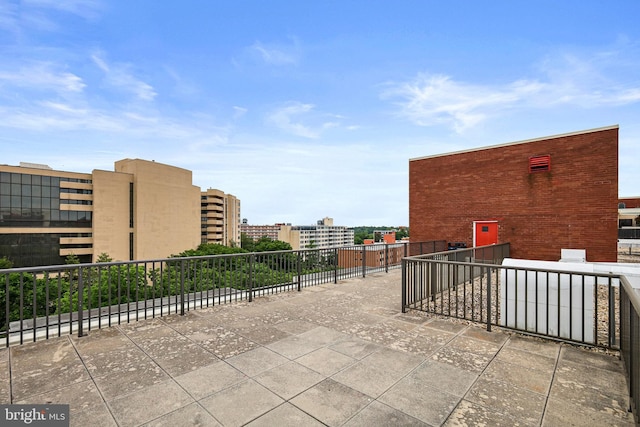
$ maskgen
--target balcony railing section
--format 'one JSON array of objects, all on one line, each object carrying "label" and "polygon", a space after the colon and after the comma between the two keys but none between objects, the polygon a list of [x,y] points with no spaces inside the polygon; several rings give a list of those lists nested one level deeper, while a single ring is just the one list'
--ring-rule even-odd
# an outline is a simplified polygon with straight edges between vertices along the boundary
[{"label": "balcony railing section", "polygon": [[638,422],[637,410],[640,406],[640,290],[634,289],[624,275],[518,267],[501,264],[509,254],[509,243],[498,245],[442,252],[405,258],[402,267],[402,311],[417,310],[484,324],[489,331],[496,326],[531,335],[588,346],[619,350],[626,369],[631,406]]},{"label": "balcony railing section", "polygon": [[93,329],[171,314],[184,314],[190,310],[242,301],[251,301],[256,297],[287,291],[300,291],[306,287],[353,277],[363,277],[369,274],[400,267],[402,258],[411,254],[422,254],[435,251],[444,245],[443,241],[433,242],[362,245],[335,248],[251,253],[104,263],[64,265],[0,270],[0,338],[6,346],[67,334],[82,336]]},{"label": "balcony railing section", "polygon": [[509,244],[501,244],[482,247],[443,252],[408,258],[403,261],[403,310],[414,309],[486,324],[489,330],[494,325],[534,335],[592,346],[618,349],[620,340],[619,316],[620,310],[620,275],[564,270],[560,268],[553,270],[502,265],[503,259],[509,256]]}]

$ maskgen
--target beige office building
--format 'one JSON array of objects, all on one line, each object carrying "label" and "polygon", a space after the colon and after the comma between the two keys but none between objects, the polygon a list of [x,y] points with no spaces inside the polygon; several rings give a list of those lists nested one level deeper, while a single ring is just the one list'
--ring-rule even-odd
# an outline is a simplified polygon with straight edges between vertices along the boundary
[{"label": "beige office building", "polygon": [[240,246],[240,200],[233,195],[227,194],[220,190],[211,188],[201,193],[201,243],[208,243],[219,244],[227,246]]},{"label": "beige office building", "polygon": [[[201,189],[192,184],[192,171],[151,161],[136,159],[125,159],[115,162],[114,171],[95,170],[88,174],[53,170],[47,166],[23,163],[19,166],[0,165],[0,257],[8,257],[16,267],[61,264],[67,255],[74,254],[83,262],[94,262],[102,252],[117,260],[123,260],[163,258],[198,246],[201,242]],[[235,221],[235,228],[239,230],[239,200],[228,194],[223,204],[220,227],[223,231],[223,241],[233,239],[239,242],[239,231],[233,233],[233,226],[225,233],[225,212],[231,212]]]}]

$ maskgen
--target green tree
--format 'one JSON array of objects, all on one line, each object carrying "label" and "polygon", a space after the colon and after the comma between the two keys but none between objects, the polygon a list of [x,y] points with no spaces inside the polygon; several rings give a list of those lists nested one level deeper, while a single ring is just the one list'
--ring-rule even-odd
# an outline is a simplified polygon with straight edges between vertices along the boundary
[{"label": "green tree", "polygon": [[72,253],[65,257],[65,264],[69,265],[76,264],[80,264],[80,261],[77,255],[76,255]]},{"label": "green tree", "polygon": [[0,269],[9,269],[13,267],[13,263],[7,258],[6,257],[2,257],[1,259],[0,257]]},{"label": "green tree", "polygon": [[250,252],[254,252],[255,247],[255,243],[254,240],[245,233],[241,233],[241,248],[242,248]]},{"label": "green tree", "polygon": [[113,260],[108,254],[103,252],[104,253],[99,254],[99,255],[96,261],[98,263],[108,263],[113,261]]},{"label": "green tree", "polygon": [[280,251],[292,250],[291,244],[278,240],[274,240],[267,236],[263,236],[255,243],[254,252]]},{"label": "green tree", "polygon": [[192,249],[184,251],[177,255],[172,255],[172,257],[194,257],[199,256],[218,255],[229,254],[242,253],[247,252],[245,249],[236,247],[230,247],[219,244],[208,243],[204,243],[199,245],[196,249]]},{"label": "green tree", "polygon": [[404,227],[396,231],[396,240],[401,240],[402,238],[409,237],[409,229],[408,227]]}]

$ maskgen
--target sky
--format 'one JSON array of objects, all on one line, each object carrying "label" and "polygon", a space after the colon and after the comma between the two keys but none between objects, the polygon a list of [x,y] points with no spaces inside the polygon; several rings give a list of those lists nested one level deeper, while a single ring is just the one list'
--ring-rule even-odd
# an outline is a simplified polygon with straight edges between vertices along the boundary
[{"label": "sky", "polygon": [[336,225],[408,225],[408,163],[414,158],[619,124],[619,196],[640,196],[640,24],[640,1],[571,0],[413,1],[346,0],[301,1],[261,0],[0,0],[0,164],[39,163],[64,171],[113,170],[115,161],[126,158],[153,160],[193,171],[193,185],[221,190],[240,198],[242,216],[251,224],[289,223],[307,226],[328,215]]}]

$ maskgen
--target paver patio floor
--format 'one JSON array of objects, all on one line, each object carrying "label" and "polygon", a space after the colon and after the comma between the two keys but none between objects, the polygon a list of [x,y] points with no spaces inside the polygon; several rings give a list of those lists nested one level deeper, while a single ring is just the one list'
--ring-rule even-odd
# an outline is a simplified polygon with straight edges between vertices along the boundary
[{"label": "paver patio floor", "polygon": [[486,332],[482,327],[412,312],[400,313],[400,270],[368,276],[255,299],[252,303],[243,302],[190,311],[185,316],[173,315],[90,331],[86,337],[67,336],[0,350],[0,403],[69,403],[71,410],[71,425],[78,426],[406,426],[473,425],[504,426],[634,426],[628,407],[627,387],[622,363],[616,356],[501,331]]}]

